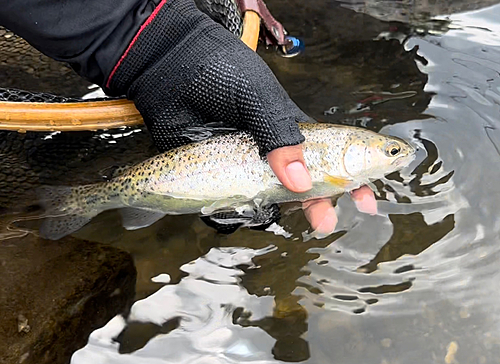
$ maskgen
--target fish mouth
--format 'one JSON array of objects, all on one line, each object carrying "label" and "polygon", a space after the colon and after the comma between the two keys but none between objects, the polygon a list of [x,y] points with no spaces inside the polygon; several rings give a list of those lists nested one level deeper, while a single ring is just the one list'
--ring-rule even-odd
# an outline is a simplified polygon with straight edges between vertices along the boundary
[{"label": "fish mouth", "polygon": [[393,166],[398,167],[410,164],[416,157],[416,149],[411,146],[413,148],[404,155],[398,156],[392,163]]}]

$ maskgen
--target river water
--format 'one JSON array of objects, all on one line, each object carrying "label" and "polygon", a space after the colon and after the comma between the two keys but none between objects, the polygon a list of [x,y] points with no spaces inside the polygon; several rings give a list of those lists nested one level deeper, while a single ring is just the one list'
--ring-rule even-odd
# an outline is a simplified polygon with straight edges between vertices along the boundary
[{"label": "river water", "polygon": [[[184,363],[260,363],[291,362],[356,364],[423,363],[500,363],[500,211],[500,5],[451,14],[452,8],[438,10],[396,2],[353,3],[269,0],[268,5],[291,33],[305,41],[305,53],[293,59],[282,58],[273,51],[259,50],[294,100],[307,113],[320,121],[356,125],[409,139],[422,146],[415,163],[375,184],[379,210],[376,217],[358,213],[348,195],[337,199],[339,222],[336,233],[322,240],[308,239],[308,226],[301,211],[295,211],[291,205],[281,207],[284,216],[272,232],[241,229],[230,235],[219,235],[194,216],[168,216],[147,229],[125,232],[115,211],[102,214],[74,236],[113,245],[133,254],[138,274],[135,304],[127,317],[119,315],[91,335],[87,345],[72,356],[72,364],[125,363],[135,364]],[[112,143],[105,157],[91,163],[100,167],[114,164]],[[140,131],[124,136],[132,141],[147,139]],[[114,133],[98,135],[108,143],[121,139]],[[152,151],[135,153],[136,160]]]}]

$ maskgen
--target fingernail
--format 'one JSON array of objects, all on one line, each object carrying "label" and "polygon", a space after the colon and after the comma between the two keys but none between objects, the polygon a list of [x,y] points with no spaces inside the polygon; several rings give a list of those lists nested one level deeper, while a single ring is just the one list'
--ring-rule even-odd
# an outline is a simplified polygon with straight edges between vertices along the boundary
[{"label": "fingernail", "polygon": [[288,177],[296,192],[304,192],[312,188],[312,183],[311,178],[308,172],[305,167],[301,162],[296,161],[291,163],[287,166],[285,170]]},{"label": "fingernail", "polygon": [[332,206],[331,208],[330,208],[326,211],[325,216],[322,221],[318,226],[316,229],[316,231],[322,234],[324,234],[329,235],[333,233],[337,224],[338,220],[335,210]]}]

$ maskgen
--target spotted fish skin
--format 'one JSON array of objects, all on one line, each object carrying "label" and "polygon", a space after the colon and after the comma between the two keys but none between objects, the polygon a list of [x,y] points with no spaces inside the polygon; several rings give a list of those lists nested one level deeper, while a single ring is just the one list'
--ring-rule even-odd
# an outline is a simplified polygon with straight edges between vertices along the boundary
[{"label": "spotted fish skin", "polygon": [[313,189],[305,193],[294,193],[284,188],[272,171],[266,160],[260,157],[257,146],[250,135],[244,132],[222,135],[193,144],[180,147],[154,157],[127,169],[119,176],[108,182],[76,187],[49,188],[42,195],[48,215],[59,214],[57,224],[40,230],[46,237],[56,239],[74,231],[77,224],[68,222],[78,217],[81,226],[102,211],[118,208],[133,208],[161,217],[166,214],[209,213],[220,210],[235,208],[243,204],[256,202],[262,204],[304,200],[334,195],[351,190],[403,167],[414,159],[415,149],[407,142],[398,138],[379,134],[368,130],[354,127],[326,124],[305,124],[298,124],[306,140],[303,145],[304,157],[313,182]]}]

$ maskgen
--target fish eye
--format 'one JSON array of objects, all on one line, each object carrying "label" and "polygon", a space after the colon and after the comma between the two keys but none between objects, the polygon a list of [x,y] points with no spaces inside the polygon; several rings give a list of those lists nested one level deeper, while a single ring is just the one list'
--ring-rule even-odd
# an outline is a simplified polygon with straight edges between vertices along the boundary
[{"label": "fish eye", "polygon": [[401,148],[399,144],[392,142],[394,143],[389,143],[386,147],[385,152],[387,156],[395,156],[399,154],[401,150]]}]

